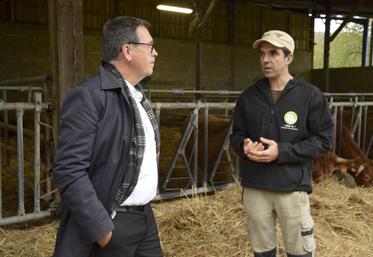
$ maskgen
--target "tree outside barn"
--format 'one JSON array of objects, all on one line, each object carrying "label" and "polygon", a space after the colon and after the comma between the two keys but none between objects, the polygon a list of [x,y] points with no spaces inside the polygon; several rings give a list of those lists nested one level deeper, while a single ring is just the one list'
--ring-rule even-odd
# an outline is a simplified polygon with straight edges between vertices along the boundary
[{"label": "tree outside barn", "polygon": [[[361,57],[362,53],[363,31],[363,26],[355,23],[349,23],[342,30],[335,39],[331,42],[330,53],[330,68],[355,67],[362,66],[362,62]],[[315,46],[314,44],[313,69],[319,69],[323,68],[323,60],[324,38],[324,32],[315,32],[314,40]],[[338,23],[336,20],[336,24]]]}]

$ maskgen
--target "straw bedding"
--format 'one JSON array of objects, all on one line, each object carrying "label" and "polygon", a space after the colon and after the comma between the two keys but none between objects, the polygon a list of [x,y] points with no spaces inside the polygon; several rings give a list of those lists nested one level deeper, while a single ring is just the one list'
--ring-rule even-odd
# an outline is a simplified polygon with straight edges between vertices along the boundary
[{"label": "straw bedding", "polygon": [[[217,257],[252,256],[245,229],[245,219],[240,200],[241,190],[238,185],[210,196],[199,196],[192,198],[185,198],[153,204],[155,214],[157,219],[164,251],[166,257]],[[317,255],[324,257],[373,257],[373,188],[356,188],[352,189],[343,187],[331,179],[315,186],[314,192],[311,196],[312,213],[315,221],[315,231],[317,243]],[[55,234],[58,224],[58,220],[50,218],[40,221],[10,226],[0,227],[0,256],[9,257],[37,257],[50,256],[53,249]],[[280,254],[284,256],[283,245],[280,241]]]}]

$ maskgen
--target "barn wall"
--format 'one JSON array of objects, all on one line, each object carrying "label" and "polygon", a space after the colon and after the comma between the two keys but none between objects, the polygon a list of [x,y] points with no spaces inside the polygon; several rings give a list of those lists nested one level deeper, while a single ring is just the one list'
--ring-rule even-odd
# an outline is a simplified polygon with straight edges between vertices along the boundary
[{"label": "barn wall", "polygon": [[[0,23],[0,35],[2,39],[0,43],[0,57],[2,61],[0,68],[0,79],[3,80],[50,74],[48,47],[48,32],[46,26],[15,25]],[[203,43],[202,50],[202,89],[221,89],[240,90],[246,87],[261,76],[257,52],[248,45],[234,45],[207,43]],[[155,38],[159,55],[152,80],[154,87],[171,88],[193,88],[195,83],[195,45],[193,41],[159,38]],[[97,72],[101,55],[100,51],[100,36],[98,31],[87,31],[84,37],[85,65],[85,74],[88,76]],[[311,68],[311,52],[299,50],[296,54],[295,63],[291,66],[294,73],[307,73]]]},{"label": "barn wall", "polygon": [[[296,13],[265,8],[252,5],[247,1],[217,1],[215,7],[204,25],[202,36],[203,42],[244,44],[252,41],[258,37],[266,30],[275,28],[285,30],[289,32],[295,37],[297,49],[310,50],[312,46],[312,19],[305,14]],[[140,17],[151,22],[153,29],[153,35],[162,38],[168,38],[194,40],[193,29],[190,34],[189,28],[195,15],[182,15],[169,12],[161,12],[156,9],[156,5],[162,2],[161,0],[128,0],[124,1],[118,0],[83,0],[83,23],[85,29],[100,29],[106,20],[112,17],[120,15],[130,15]],[[0,20],[21,23],[42,25],[46,25],[48,16],[47,7],[47,0],[13,0],[11,1],[0,1]],[[191,1],[179,0],[172,0],[172,3],[184,6],[190,4]],[[208,8],[210,1],[200,1],[203,12]]]},{"label": "barn wall", "polygon": [[[351,92],[373,92],[373,82],[372,77],[373,71],[373,67],[354,67],[352,68],[334,68],[330,69],[329,77],[330,75],[329,90],[331,92],[336,92],[340,93]],[[323,89],[323,70],[321,69],[311,70],[311,79],[314,84],[319,85]]]},{"label": "barn wall", "polygon": [[[251,49],[251,44],[265,31],[271,29],[279,29],[287,31],[294,37],[296,44],[296,58],[292,70],[296,73],[304,73],[309,74],[312,62],[311,54],[312,20],[307,15],[252,6],[245,1],[239,1],[233,6],[223,1],[219,1],[204,26],[202,33],[202,66],[201,89],[216,89],[241,90],[245,88],[261,76],[256,49]],[[122,1],[110,0],[106,1],[92,0],[84,0],[83,16],[84,24],[84,66],[86,77],[98,71],[101,52],[100,47],[100,30],[104,22],[109,18],[115,15],[133,15],[149,20],[152,24],[151,32],[155,39],[156,48],[159,53],[152,81],[153,87],[172,88],[178,87],[192,89],[195,85],[195,61],[196,53],[193,33],[188,33],[189,26],[193,20],[193,16],[175,14],[154,10],[158,0],[134,0]],[[0,68],[0,80],[20,78],[42,75],[51,73],[49,58],[49,39],[47,25],[47,9],[44,0],[13,0],[14,5],[3,3],[0,8],[0,57],[2,61]],[[209,1],[205,1],[203,8],[206,9]],[[186,1],[180,0],[180,4]]]},{"label": "barn wall", "polygon": [[0,58],[1,62],[0,67],[0,80],[10,79],[34,76],[50,73],[48,58],[49,58],[48,49],[49,49],[47,33],[45,26],[25,25],[14,26],[6,23],[0,23]]}]

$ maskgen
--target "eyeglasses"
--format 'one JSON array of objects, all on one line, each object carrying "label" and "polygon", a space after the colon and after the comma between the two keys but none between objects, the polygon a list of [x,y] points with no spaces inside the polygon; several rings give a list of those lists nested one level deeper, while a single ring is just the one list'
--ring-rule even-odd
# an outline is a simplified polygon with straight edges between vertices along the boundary
[{"label": "eyeglasses", "polygon": [[153,43],[149,43],[133,42],[128,42],[128,44],[141,45],[151,46],[150,47],[150,51],[151,55],[153,53],[155,48],[155,44]]}]

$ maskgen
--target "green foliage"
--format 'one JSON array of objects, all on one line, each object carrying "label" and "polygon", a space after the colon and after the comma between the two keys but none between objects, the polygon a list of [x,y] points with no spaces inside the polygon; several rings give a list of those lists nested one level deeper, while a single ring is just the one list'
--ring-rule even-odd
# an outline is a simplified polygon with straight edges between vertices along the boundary
[{"label": "green foliage", "polygon": [[[362,35],[363,27],[360,25],[351,23],[341,31],[338,35],[332,42],[330,46],[330,58],[329,64],[330,68],[347,67],[357,67],[361,66],[362,44]],[[314,69],[323,68],[323,60],[324,38],[324,32],[316,32],[315,34],[314,59]]]}]

